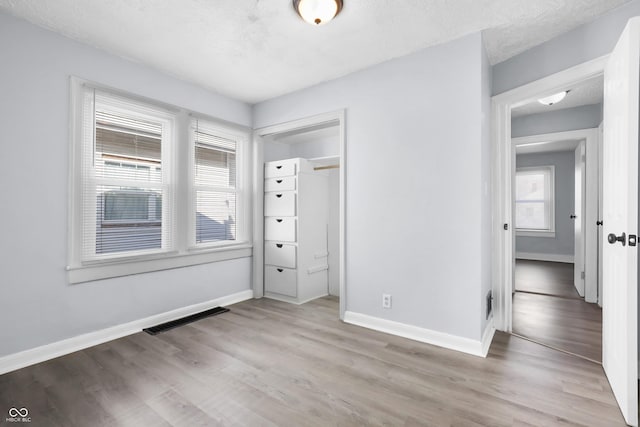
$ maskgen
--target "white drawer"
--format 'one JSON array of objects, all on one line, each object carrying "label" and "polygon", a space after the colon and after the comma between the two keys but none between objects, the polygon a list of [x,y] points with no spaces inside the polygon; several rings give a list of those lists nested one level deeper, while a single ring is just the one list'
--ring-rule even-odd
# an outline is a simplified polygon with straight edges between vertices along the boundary
[{"label": "white drawer", "polygon": [[264,210],[264,216],[296,216],[296,193],[289,191],[287,192],[275,192],[265,193]]},{"label": "white drawer", "polygon": [[272,240],[286,242],[296,242],[296,218],[289,218],[267,217],[265,220],[265,240]]},{"label": "white drawer", "polygon": [[292,176],[296,174],[297,168],[297,160],[288,159],[288,160],[277,161],[265,163],[265,178]]},{"label": "white drawer", "polygon": [[289,177],[271,178],[265,180],[264,190],[265,192],[280,191],[292,191],[296,190],[296,179],[293,175]]},{"label": "white drawer", "polygon": [[293,297],[297,296],[296,270],[271,266],[265,266],[265,291]]},{"label": "white drawer", "polygon": [[296,268],[296,246],[288,244],[274,242],[265,242],[265,264],[268,264],[281,267],[292,268]]}]

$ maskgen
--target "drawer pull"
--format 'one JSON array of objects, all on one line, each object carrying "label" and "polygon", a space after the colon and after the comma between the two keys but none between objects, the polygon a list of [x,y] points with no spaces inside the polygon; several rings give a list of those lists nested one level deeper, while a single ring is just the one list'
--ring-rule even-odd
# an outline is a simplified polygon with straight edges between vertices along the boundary
[{"label": "drawer pull", "polygon": [[282,167],[282,165],[278,165],[280,166],[276,166],[276,169],[281,169]]},{"label": "drawer pull", "polygon": [[276,180],[276,183],[280,184],[280,182],[281,184],[283,180],[279,179],[281,180]]},{"label": "drawer pull", "polygon": [[276,222],[280,223],[284,220],[281,219],[276,219]]},{"label": "drawer pull", "polygon": [[276,194],[277,199],[278,198],[281,198],[282,196],[282,194]]},{"label": "drawer pull", "polygon": [[279,272],[283,272],[284,270],[280,268],[277,268],[278,273]]},{"label": "drawer pull", "polygon": [[276,244],[276,247],[281,248],[283,247],[283,244]]}]

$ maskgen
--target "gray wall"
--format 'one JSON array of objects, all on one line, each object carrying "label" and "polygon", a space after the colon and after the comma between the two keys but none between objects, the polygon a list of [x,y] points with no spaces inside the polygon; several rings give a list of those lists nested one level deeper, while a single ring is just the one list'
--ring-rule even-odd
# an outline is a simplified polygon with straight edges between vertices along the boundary
[{"label": "gray wall", "polygon": [[329,137],[322,137],[305,140],[301,142],[292,142],[284,143],[270,140],[265,138],[263,142],[264,149],[263,154],[265,162],[290,158],[294,158],[298,157],[308,159],[327,157],[339,157],[340,153],[340,140],[339,135]]},{"label": "gray wall", "polygon": [[483,47],[481,54],[481,64],[482,68],[481,81],[481,118],[482,122],[481,145],[481,178],[479,182],[481,194],[481,241],[480,250],[482,271],[480,293],[479,297],[482,305],[480,315],[481,333],[485,330],[488,320],[486,314],[486,295],[492,289],[491,272],[491,254],[492,244],[491,239],[492,224],[490,188],[491,176],[491,103],[492,69],[485,51]]},{"label": "gray wall", "polygon": [[[487,286],[490,266],[482,251],[489,253],[489,231],[489,152],[488,137],[483,142],[483,109],[487,108],[488,90],[482,90],[488,67],[482,68],[482,37],[477,34],[383,63],[332,81],[257,104],[254,110],[254,127],[259,128],[346,107],[347,263],[347,310],[478,340],[481,335],[482,288]],[[381,309],[382,293],[393,294],[393,310]],[[455,168],[447,159],[456,158]]]},{"label": "gray wall", "polygon": [[516,253],[521,252],[544,254],[551,254],[574,255],[574,223],[569,217],[574,211],[575,189],[575,151],[563,151],[560,152],[521,154],[516,156],[516,167],[555,166],[555,224],[556,230],[555,237],[530,237],[516,236]]},{"label": "gray wall", "polygon": [[493,71],[493,94],[498,94],[582,63],[610,53],[618,39],[629,18],[640,15],[640,0],[634,0],[606,14],[600,18],[577,28],[494,66]]},{"label": "gray wall", "polygon": [[68,283],[65,268],[67,261],[67,244],[69,140],[69,76],[74,75],[154,99],[177,105],[239,124],[251,126],[251,106],[215,94],[148,68],[88,47],[0,12],[0,158],[4,160],[0,171],[3,205],[0,214],[0,322],[0,356],[42,345],[244,290],[250,289],[250,258],[241,259],[74,285]]},{"label": "gray wall", "polygon": [[593,128],[597,128],[602,121],[602,104],[590,105],[565,109],[550,112],[517,117],[512,119],[512,137],[518,137],[551,133]]}]

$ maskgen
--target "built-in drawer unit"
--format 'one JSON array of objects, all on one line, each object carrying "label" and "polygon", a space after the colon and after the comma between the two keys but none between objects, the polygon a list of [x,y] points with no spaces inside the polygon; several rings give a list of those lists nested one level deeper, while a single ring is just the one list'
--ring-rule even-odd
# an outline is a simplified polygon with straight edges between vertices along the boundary
[{"label": "built-in drawer unit", "polygon": [[296,218],[276,217],[265,217],[265,240],[269,240],[287,242],[296,242]]},{"label": "built-in drawer unit", "polygon": [[291,191],[287,192],[273,192],[265,193],[264,208],[264,213],[266,217],[279,216],[296,216],[296,193]]},{"label": "built-in drawer unit", "polygon": [[278,161],[270,162],[265,164],[265,169],[264,174],[265,178],[281,177],[288,176],[295,176],[297,169],[297,161],[289,159],[289,160]]},{"label": "built-in drawer unit", "polygon": [[328,176],[322,171],[316,173],[313,162],[302,158],[294,158],[265,163],[264,200],[264,296],[299,304],[327,294],[328,290],[327,240],[328,206]]},{"label": "built-in drawer unit", "polygon": [[295,298],[297,297],[297,274],[295,269],[290,269],[267,265],[265,268],[265,288],[270,292]]},{"label": "built-in drawer unit", "polygon": [[286,191],[292,191],[296,190],[296,179],[293,175],[289,177],[271,178],[265,179],[264,192],[270,192],[277,191],[275,192]]},{"label": "built-in drawer unit", "polygon": [[265,251],[264,255],[265,259],[265,264],[282,267],[291,268],[296,268],[296,246],[294,245],[275,242],[267,241],[269,242],[265,242]]}]

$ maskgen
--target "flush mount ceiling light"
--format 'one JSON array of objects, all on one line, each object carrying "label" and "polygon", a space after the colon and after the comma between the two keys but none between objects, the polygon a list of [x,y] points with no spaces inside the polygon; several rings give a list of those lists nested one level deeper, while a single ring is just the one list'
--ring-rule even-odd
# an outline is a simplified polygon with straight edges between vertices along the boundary
[{"label": "flush mount ceiling light", "polygon": [[293,0],[293,6],[297,13],[307,22],[317,26],[325,24],[334,18],[341,10],[343,6],[343,0]]},{"label": "flush mount ceiling light", "polygon": [[567,90],[547,97],[541,98],[537,101],[542,104],[550,106],[555,104],[563,100],[569,91]]}]

